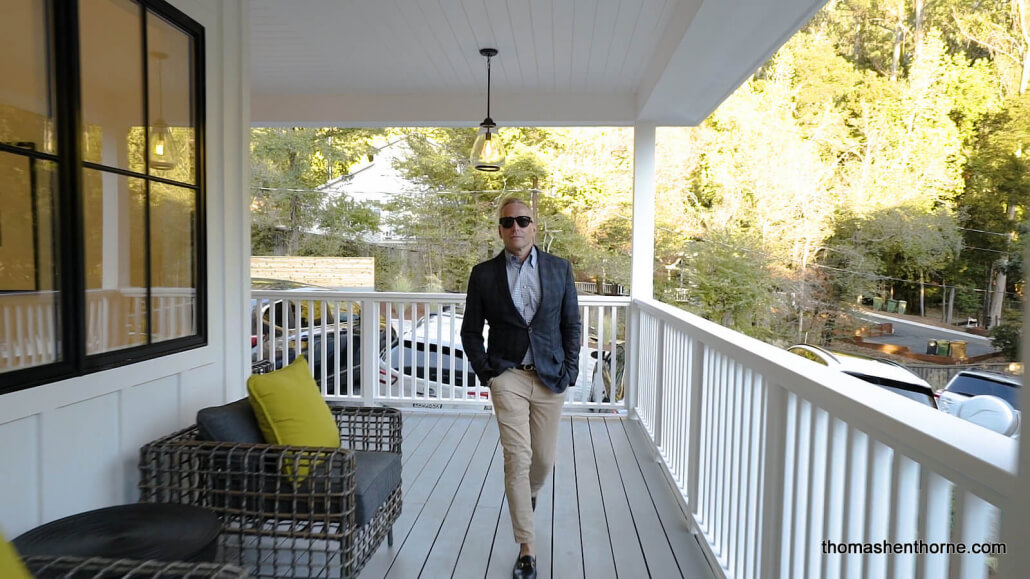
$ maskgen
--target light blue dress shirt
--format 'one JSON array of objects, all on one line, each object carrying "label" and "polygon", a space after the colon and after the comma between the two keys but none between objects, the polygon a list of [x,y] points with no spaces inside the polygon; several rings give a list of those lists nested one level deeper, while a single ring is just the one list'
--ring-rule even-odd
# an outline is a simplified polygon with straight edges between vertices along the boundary
[{"label": "light blue dress shirt", "polygon": [[[534,246],[525,262],[520,262],[518,257],[505,250],[507,279],[511,297],[516,309],[527,323],[531,323],[539,306],[541,294],[537,255],[537,251]],[[522,362],[524,364],[532,364],[534,360],[531,346],[527,351]]]}]

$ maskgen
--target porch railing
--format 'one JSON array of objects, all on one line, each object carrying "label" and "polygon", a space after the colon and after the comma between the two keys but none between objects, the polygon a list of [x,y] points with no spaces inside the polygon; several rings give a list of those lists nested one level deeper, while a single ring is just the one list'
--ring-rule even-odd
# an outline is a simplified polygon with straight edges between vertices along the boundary
[{"label": "porch railing", "polygon": [[[579,382],[569,390],[567,409],[622,410],[639,417],[672,484],[680,493],[684,514],[725,577],[988,577],[990,554],[955,551],[997,541],[999,509],[1016,494],[1015,441],[788,353],[657,301],[580,295],[584,327]],[[459,346],[463,295],[350,292],[254,291],[253,298],[254,357],[279,366],[305,353],[327,400],[403,405],[484,407],[490,394],[468,369]]]},{"label": "porch railing", "polygon": [[[465,294],[256,290],[252,292],[252,362],[266,361],[279,368],[304,354],[326,400],[376,402],[396,405],[481,407],[489,403],[489,390],[480,382],[465,359],[460,339]],[[584,295],[579,298],[583,328],[578,382],[567,391],[567,410],[615,411],[628,409],[623,384],[625,373],[625,334],[630,298]],[[377,349],[363,346],[378,343]]]},{"label": "porch railing", "polygon": [[[997,541],[999,508],[1017,496],[1016,441],[825,368],[662,303],[633,300],[630,350],[635,362],[629,382],[635,388],[633,409],[650,435],[672,483],[680,491],[686,515],[705,541],[700,541],[727,577],[987,577],[992,558],[981,553],[946,553]],[[840,549],[858,549],[860,554],[839,554]],[[890,554],[861,553],[875,548]]]},{"label": "porch railing", "polygon": [[[0,372],[51,363],[57,360],[60,323],[58,319],[60,293],[52,291],[35,292],[13,292],[0,294]],[[86,354],[105,352],[120,348],[147,343],[147,288],[123,288],[119,289],[91,289],[86,292]],[[196,326],[196,298],[194,288],[153,288],[150,293],[152,308],[150,319],[154,327],[149,336],[154,342],[194,334]]]}]

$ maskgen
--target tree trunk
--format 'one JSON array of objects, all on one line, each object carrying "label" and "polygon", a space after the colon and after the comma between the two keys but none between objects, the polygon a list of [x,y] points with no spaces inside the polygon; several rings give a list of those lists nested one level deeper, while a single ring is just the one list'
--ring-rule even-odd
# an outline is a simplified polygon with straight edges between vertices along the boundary
[{"label": "tree trunk", "polygon": [[950,296],[948,300],[947,308],[947,312],[945,322],[949,324],[953,323],[953,314],[954,304],[957,288],[953,286],[951,289]]},{"label": "tree trunk", "polygon": [[1007,276],[1004,269],[1008,264],[1007,258],[1003,258],[999,263],[996,272],[989,310],[987,328],[994,328],[1000,321],[1005,294],[1005,289],[1007,282]]},{"label": "tree trunk", "polygon": [[798,317],[798,337],[801,338],[803,334],[803,328],[805,303],[806,276],[807,260],[809,241],[806,237],[805,242],[805,246],[802,252],[802,256],[800,282]]},{"label": "tree trunk", "polygon": [[925,17],[925,0],[915,0],[914,5],[914,20],[913,43],[914,47],[913,62],[917,63],[920,59],[922,55]]},{"label": "tree trunk", "polygon": [[287,255],[297,255],[299,247],[300,230],[299,219],[299,206],[295,195],[291,195],[290,206],[290,222],[287,239]]},{"label": "tree trunk", "polygon": [[[989,323],[988,327],[993,327],[1000,323],[1003,306],[1004,302],[1007,279],[1006,270],[1009,263],[1008,257],[1004,256],[999,262],[997,269],[991,302],[989,312]],[[1007,217],[1010,222],[1014,222],[1016,203],[1009,203],[1007,210]],[[1010,245],[1006,245],[1007,250]]]},{"label": "tree trunk", "polygon": [[1019,94],[1025,94],[1030,83],[1030,13],[1030,0],[1013,0],[1013,14],[1015,18],[1015,31],[1022,43],[1022,56]]},{"label": "tree trunk", "polygon": [[925,290],[924,275],[922,271],[920,273],[920,289],[919,293],[920,309],[920,316],[925,318]]},{"label": "tree trunk", "polygon": [[863,22],[856,16],[855,33],[853,47],[853,53],[852,58],[854,62],[858,62],[862,52],[862,45],[861,43]]},{"label": "tree trunk", "polygon": [[903,41],[904,43],[905,27],[904,21],[905,15],[905,9],[903,0],[899,0],[897,4],[897,21],[894,28],[894,33],[891,64],[890,77],[891,82],[897,81],[900,68]]},{"label": "tree trunk", "polygon": [[1024,49],[1022,61],[1022,67],[1020,81],[1020,94],[1025,94],[1028,88],[1028,84],[1030,84],[1030,44],[1026,44]]}]

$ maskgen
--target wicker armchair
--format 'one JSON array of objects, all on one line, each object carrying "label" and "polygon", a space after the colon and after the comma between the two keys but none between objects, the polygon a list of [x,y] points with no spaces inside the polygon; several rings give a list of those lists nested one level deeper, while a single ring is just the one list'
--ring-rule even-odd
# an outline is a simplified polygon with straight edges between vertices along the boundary
[{"label": "wicker armchair", "polygon": [[140,470],[141,501],[196,504],[216,512],[222,520],[222,558],[247,567],[254,576],[296,577],[303,576],[355,577],[385,537],[392,546],[392,526],[401,512],[400,462],[401,440],[401,411],[387,408],[331,408],[341,435],[342,448],[293,447],[254,443],[200,441],[196,425],[149,443],[141,449]]},{"label": "wicker armchair", "polygon": [[24,563],[33,576],[39,579],[109,579],[131,577],[152,577],[192,579],[233,579],[250,577],[245,570],[236,566],[224,564],[176,562],[142,561],[120,559],[42,556],[25,557]]}]

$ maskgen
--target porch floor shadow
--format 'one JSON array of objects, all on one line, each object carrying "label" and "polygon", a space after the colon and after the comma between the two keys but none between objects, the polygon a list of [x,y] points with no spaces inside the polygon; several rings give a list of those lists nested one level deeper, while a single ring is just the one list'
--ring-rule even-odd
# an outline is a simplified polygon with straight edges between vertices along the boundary
[{"label": "porch floor shadow", "polygon": [[[649,441],[638,422],[614,415],[567,415],[562,418],[555,469],[549,483],[540,493],[535,515],[538,571],[540,578],[671,577],[701,578],[715,576],[701,551],[655,458]],[[363,578],[510,578],[517,553],[503,487],[503,461],[496,423],[491,414],[405,412],[403,434],[403,513],[394,526],[394,546],[383,544],[359,575]]]}]

